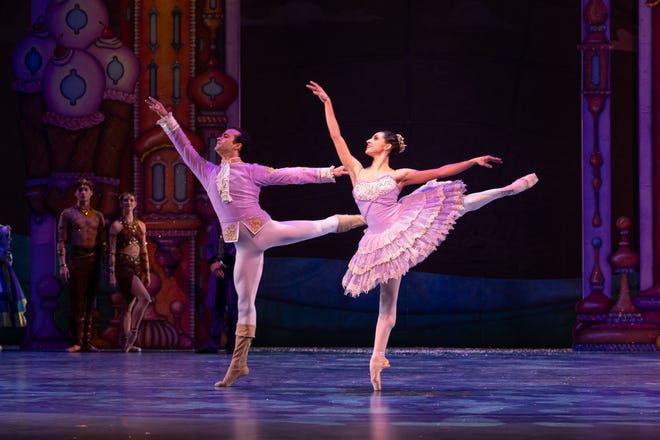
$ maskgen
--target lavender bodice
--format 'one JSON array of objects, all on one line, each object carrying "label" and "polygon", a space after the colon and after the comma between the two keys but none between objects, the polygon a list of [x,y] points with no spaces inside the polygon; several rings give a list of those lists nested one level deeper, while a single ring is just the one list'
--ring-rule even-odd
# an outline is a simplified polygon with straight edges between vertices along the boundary
[{"label": "lavender bodice", "polygon": [[401,205],[398,201],[398,197],[400,193],[400,189],[391,175],[385,175],[373,181],[357,180],[353,190],[353,196],[360,211],[364,217],[368,225],[368,232],[373,233],[378,233],[387,229],[395,223],[398,217]]}]

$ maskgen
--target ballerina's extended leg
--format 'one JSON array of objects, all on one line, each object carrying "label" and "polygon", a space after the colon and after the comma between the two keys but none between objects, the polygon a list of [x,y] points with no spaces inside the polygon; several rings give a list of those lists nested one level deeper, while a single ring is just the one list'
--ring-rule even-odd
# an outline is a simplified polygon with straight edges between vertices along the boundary
[{"label": "ballerina's extended leg", "polygon": [[518,179],[509,185],[499,188],[468,194],[464,197],[464,207],[461,214],[476,210],[497,199],[507,196],[518,194],[533,187],[539,180],[535,173],[531,173]]}]

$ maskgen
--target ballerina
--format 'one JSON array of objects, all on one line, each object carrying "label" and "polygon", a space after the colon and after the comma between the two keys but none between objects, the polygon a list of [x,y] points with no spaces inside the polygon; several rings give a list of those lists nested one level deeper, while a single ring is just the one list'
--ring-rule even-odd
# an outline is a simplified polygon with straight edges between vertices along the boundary
[{"label": "ballerina", "polygon": [[[389,164],[390,156],[403,152],[406,147],[404,136],[388,131],[379,131],[366,141],[366,154],[371,157],[371,164],[365,168],[352,154],[341,133],[330,98],[318,83],[311,81],[305,86],[323,102],[328,130],[342,165],[346,168],[352,182],[354,199],[368,226],[342,280],[345,293],[355,297],[380,285],[379,311],[370,366],[370,376],[374,391],[381,391],[381,371],[391,366],[385,354],[390,334],[395,324],[398,295],[402,277],[414,266],[420,263],[444,241],[457,219],[467,212],[476,210],[501,197],[517,194],[530,188],[539,181],[535,173],[529,174],[504,187],[468,194],[462,180],[440,181],[436,180],[456,175],[476,165],[487,168],[503,162],[499,157],[487,155],[426,170],[417,170],[408,168],[394,169]],[[399,199],[403,186],[424,184],[412,193]]]}]

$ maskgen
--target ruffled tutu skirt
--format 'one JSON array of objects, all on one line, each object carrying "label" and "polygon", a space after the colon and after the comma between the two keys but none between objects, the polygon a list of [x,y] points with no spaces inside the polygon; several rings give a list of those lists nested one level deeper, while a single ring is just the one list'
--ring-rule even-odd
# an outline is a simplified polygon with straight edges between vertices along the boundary
[{"label": "ruffled tutu skirt", "polygon": [[399,199],[399,216],[390,227],[380,233],[370,233],[368,228],[359,243],[357,251],[350,261],[342,282],[346,294],[356,297],[371,290],[379,284],[392,279],[401,277],[431,254],[446,238],[456,221],[461,215],[466,187],[462,181],[441,181],[431,180],[410,194]]}]

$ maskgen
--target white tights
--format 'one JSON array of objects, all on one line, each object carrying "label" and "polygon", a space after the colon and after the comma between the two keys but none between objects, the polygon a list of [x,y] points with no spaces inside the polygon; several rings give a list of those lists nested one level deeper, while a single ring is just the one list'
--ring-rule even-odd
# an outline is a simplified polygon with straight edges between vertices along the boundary
[{"label": "white tights", "polygon": [[507,187],[499,188],[487,190],[480,192],[468,194],[464,197],[463,206],[463,210],[461,211],[461,215],[471,211],[474,211],[497,199],[501,198],[510,194],[513,191]]},{"label": "white tights", "polygon": [[256,326],[256,309],[255,304],[258,287],[263,272],[264,252],[270,248],[299,242],[331,233],[337,232],[338,220],[337,216],[332,216],[325,219],[313,221],[286,221],[280,222],[272,220],[265,224],[256,236],[252,234],[248,228],[241,224],[240,229],[239,239],[236,243],[236,257],[234,271],[234,281],[238,297],[238,323]]},{"label": "white tights", "polygon": [[401,278],[396,278],[380,284],[379,311],[374,340],[373,356],[384,356],[391,331],[396,323],[398,294],[401,281]]}]

